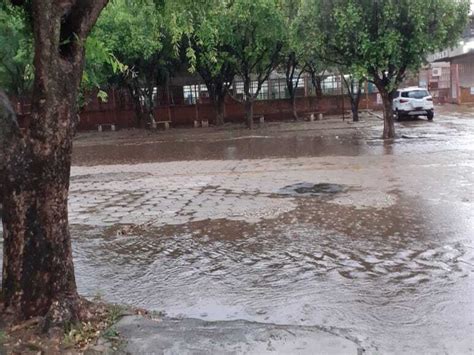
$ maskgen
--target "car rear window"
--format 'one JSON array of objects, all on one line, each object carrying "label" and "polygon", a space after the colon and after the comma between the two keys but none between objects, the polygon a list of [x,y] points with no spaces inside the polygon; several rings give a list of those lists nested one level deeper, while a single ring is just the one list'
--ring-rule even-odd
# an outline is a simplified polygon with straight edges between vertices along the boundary
[{"label": "car rear window", "polygon": [[421,99],[426,97],[430,95],[429,94],[428,91],[424,90],[415,90],[413,91],[403,92],[402,95],[402,97],[408,98]]}]

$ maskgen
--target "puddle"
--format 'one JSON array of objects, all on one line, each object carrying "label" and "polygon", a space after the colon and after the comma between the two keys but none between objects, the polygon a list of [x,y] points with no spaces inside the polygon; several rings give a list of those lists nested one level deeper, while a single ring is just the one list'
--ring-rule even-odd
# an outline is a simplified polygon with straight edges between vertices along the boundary
[{"label": "puddle", "polygon": [[340,184],[322,183],[317,184],[304,182],[284,187],[278,193],[282,195],[297,196],[317,196],[332,195],[344,192],[348,189],[346,186]]}]

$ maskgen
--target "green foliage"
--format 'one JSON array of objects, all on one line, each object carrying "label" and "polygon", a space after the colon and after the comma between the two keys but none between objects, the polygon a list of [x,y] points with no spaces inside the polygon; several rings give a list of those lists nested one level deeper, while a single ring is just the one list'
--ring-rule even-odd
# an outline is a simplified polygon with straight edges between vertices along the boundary
[{"label": "green foliage", "polygon": [[285,23],[283,55],[287,56],[290,54],[294,54],[299,61],[303,59],[307,53],[308,46],[311,45],[312,41],[308,40],[307,33],[308,24],[305,20],[304,11],[302,0],[280,0],[280,9],[282,12]]},{"label": "green foliage", "polygon": [[234,35],[230,27],[231,14],[230,9],[231,5],[228,1],[208,1],[205,6],[195,6],[191,7],[192,13],[190,20],[192,23],[193,32],[188,35],[189,45],[186,56],[190,65],[190,72],[196,71],[200,74],[207,86],[211,99],[215,103],[224,99],[227,90],[231,84],[235,74],[235,59],[231,50],[231,42]]},{"label": "green foliage", "polygon": [[[230,28],[233,34],[231,41],[231,51],[236,61],[236,66],[237,72],[245,81],[250,81],[251,75],[255,75],[258,85],[257,92],[252,96],[256,97],[261,88],[261,86],[278,63],[285,36],[285,22],[282,13],[278,8],[278,3],[273,0],[235,0],[230,9]],[[249,90],[245,94],[249,96]]]},{"label": "green foliage", "polygon": [[85,69],[83,73],[82,84],[82,91],[89,91],[96,88],[99,89],[99,97],[105,102],[104,91],[100,91],[100,87],[104,85],[110,76],[117,73],[124,73],[128,67],[119,61],[110,48],[106,47],[106,44],[95,36],[90,36],[87,40],[85,45],[86,51]]},{"label": "green foliage", "polygon": [[142,58],[145,60],[149,58],[162,48],[163,26],[163,17],[152,0],[135,1],[119,0],[111,1],[103,11],[93,31],[92,36],[104,43],[107,48],[122,62],[130,61],[130,59]]},{"label": "green foliage", "polygon": [[[9,94],[20,96],[26,96],[30,93],[32,84],[34,78],[33,55],[33,35],[31,30],[30,23],[22,7],[15,7],[7,4],[3,4],[0,13],[0,87],[4,88]],[[100,88],[106,82],[108,77],[114,73],[125,71],[126,68],[113,54],[107,42],[103,40],[104,37],[91,35],[88,39],[85,45],[86,49],[86,58],[81,91],[89,91],[96,88]],[[105,98],[102,91],[99,91],[103,100]]]},{"label": "green foliage", "polygon": [[405,74],[409,70],[417,71],[425,62],[430,53],[455,45],[466,24],[469,5],[469,0],[314,0],[313,5],[314,25],[313,30],[321,55],[339,64],[369,74],[372,80],[389,92],[395,90],[403,79]]},{"label": "green foliage", "polygon": [[8,337],[5,331],[4,330],[0,330],[0,345],[3,345],[6,341],[8,338]]},{"label": "green foliage", "polygon": [[21,8],[17,8],[4,4],[0,12],[0,85],[8,94],[20,96],[29,91],[31,87],[33,76],[33,71],[32,60],[33,56],[31,31],[25,18],[25,14]]},{"label": "green foliage", "polygon": [[222,71],[222,67],[234,61],[230,49],[230,42],[235,34],[231,32],[230,21],[230,5],[225,1],[215,1],[208,4],[207,7],[199,6],[199,8],[194,7],[195,11],[192,16],[193,30],[189,37],[191,45],[188,50],[192,50],[196,53],[187,53],[188,58],[194,55],[194,58],[191,63],[199,61],[199,65],[207,68],[210,72],[211,76],[219,75]]},{"label": "green foliage", "polygon": [[301,75],[306,65],[307,49],[305,46],[307,39],[305,36],[305,29],[306,25],[301,21],[302,16],[301,11],[301,0],[281,0],[280,7],[284,17],[285,23],[285,33],[283,50],[282,51],[283,57],[282,61],[284,65],[284,69],[286,76],[287,88],[291,97],[294,98],[296,89]]}]

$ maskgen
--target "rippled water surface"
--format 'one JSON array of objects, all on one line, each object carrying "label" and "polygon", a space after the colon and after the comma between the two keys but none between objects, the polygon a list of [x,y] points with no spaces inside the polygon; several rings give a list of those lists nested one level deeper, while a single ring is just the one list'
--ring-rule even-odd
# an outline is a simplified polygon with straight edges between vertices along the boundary
[{"label": "rippled water surface", "polygon": [[[321,325],[329,328],[336,327],[342,334],[355,337],[373,353],[442,353],[444,348],[450,353],[464,353],[472,350],[473,318],[474,312],[473,297],[474,246],[471,240],[462,237],[432,235],[422,227],[410,224],[405,232],[390,234],[385,227],[378,230],[376,223],[387,217],[374,211],[366,226],[358,227],[359,222],[343,217],[334,223],[343,222],[354,227],[354,234],[323,229],[297,215],[299,222],[291,225],[270,223],[255,225],[226,221],[196,223],[175,228],[163,228],[141,236],[118,236],[112,232],[108,238],[95,230],[75,230],[76,257],[81,291],[91,296],[98,290],[114,302],[124,302],[155,310],[165,310],[169,315],[195,317],[212,320],[241,319],[284,324]],[[327,214],[316,208],[314,220]]]}]

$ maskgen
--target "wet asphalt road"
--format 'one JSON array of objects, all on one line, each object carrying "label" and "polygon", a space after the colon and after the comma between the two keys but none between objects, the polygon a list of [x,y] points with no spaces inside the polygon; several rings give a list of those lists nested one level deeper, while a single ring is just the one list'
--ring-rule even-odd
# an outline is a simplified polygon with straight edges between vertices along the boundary
[{"label": "wet asphalt road", "polygon": [[380,141],[381,122],[373,116],[355,125],[330,119],[324,122],[269,125],[250,133],[244,130],[177,130],[165,133],[124,132],[81,135],[76,142],[71,188],[70,209],[77,279],[80,292],[91,297],[100,294],[107,300],[166,312],[170,316],[196,317],[206,320],[245,320],[277,324],[319,326],[358,342],[371,354],[466,354],[474,351],[474,109],[444,107],[433,124],[423,120],[407,121],[396,124],[400,137],[391,142]]}]

